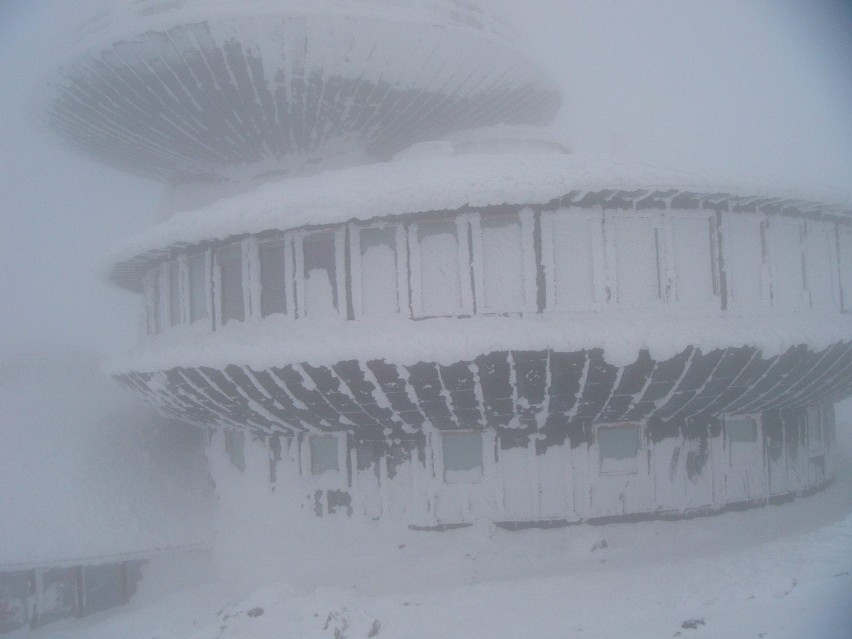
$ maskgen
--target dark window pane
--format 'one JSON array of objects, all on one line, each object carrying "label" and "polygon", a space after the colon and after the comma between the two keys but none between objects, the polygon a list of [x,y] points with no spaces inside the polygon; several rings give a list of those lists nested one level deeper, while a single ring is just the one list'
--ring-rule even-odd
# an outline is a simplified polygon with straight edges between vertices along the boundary
[{"label": "dark window pane", "polygon": [[260,271],[261,297],[261,316],[265,317],[275,313],[286,313],[286,282],[285,271],[286,247],[283,240],[263,241],[259,243],[258,248]]},{"label": "dark window pane", "polygon": [[445,480],[452,479],[452,475],[447,473],[471,471],[477,471],[481,473],[483,460],[483,447],[481,434],[476,432],[466,432],[462,433],[442,433],[442,444],[443,460],[445,475]]},{"label": "dark window pane", "polygon": [[241,245],[239,243],[222,248],[217,251],[217,259],[221,283],[221,313],[222,325],[232,320],[243,321],[245,316],[243,292],[242,257]]},{"label": "dark window pane", "polygon": [[597,430],[597,436],[600,458],[620,460],[633,458],[639,453],[641,441],[640,436],[640,429],[638,425],[626,425],[622,426],[605,427]]},{"label": "dark window pane", "polygon": [[124,577],[121,565],[116,563],[97,566],[88,566],[84,568],[84,587],[85,613],[89,614],[121,605],[125,602]]},{"label": "dark window pane", "polygon": [[39,611],[39,624],[47,623],[76,614],[77,600],[77,586],[74,568],[53,568],[45,571],[42,576],[42,588],[41,607]]},{"label": "dark window pane", "polygon": [[210,286],[208,282],[206,266],[206,258],[204,254],[199,254],[190,257],[188,261],[188,268],[190,295],[190,322],[194,322],[208,317],[208,291]]},{"label": "dark window pane", "polygon": [[30,614],[27,603],[32,593],[33,584],[30,571],[16,571],[14,572],[0,572],[0,633],[10,632],[23,628],[29,622]]},{"label": "dark window pane", "polygon": [[311,463],[311,473],[314,475],[319,475],[329,471],[339,471],[338,450],[338,438],[333,436],[314,436],[309,439]]},{"label": "dark window pane", "polygon": [[753,418],[734,418],[726,420],[726,434],[730,442],[738,442],[753,443],[757,441],[757,432],[756,423]]}]

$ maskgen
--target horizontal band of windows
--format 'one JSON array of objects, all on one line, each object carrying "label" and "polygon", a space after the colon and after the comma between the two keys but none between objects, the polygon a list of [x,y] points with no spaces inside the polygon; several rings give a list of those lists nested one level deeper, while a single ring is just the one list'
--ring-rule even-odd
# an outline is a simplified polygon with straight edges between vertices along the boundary
[{"label": "horizontal band of windows", "polygon": [[691,309],[744,310],[760,308],[837,311],[852,310],[852,231],[832,224],[749,214],[716,214],[712,212],[609,212],[567,209],[535,214],[528,210],[490,215],[467,213],[448,218],[368,225],[342,225],[327,230],[285,232],[248,238],[163,263],[149,271],[146,278],[148,333],[153,334],[186,324],[213,331],[230,323],[276,316],[317,319],[352,319],[400,315],[413,319],[629,308],[673,307]]}]

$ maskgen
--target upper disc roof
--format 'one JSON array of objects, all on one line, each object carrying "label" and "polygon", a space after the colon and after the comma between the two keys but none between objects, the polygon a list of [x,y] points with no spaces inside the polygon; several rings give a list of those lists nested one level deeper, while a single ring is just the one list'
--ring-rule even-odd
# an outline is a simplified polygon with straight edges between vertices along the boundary
[{"label": "upper disc roof", "polygon": [[138,174],[173,180],[223,179],[293,172],[311,172],[329,166],[384,159],[415,142],[439,137],[460,129],[495,124],[539,124],[549,122],[561,103],[558,89],[541,68],[524,54],[512,29],[478,2],[467,0],[244,0],[238,3],[213,0],[98,1],[79,32],[68,60],[53,77],[43,102],[48,123],[73,145],[107,163]]}]

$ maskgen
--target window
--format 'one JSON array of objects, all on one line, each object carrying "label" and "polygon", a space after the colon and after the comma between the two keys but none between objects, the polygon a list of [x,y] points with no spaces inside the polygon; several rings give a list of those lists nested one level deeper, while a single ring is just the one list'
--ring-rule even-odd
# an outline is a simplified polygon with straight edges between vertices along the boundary
[{"label": "window", "polygon": [[475,481],[481,477],[483,469],[483,440],[481,432],[441,432],[443,467],[443,478],[445,482],[450,483],[469,481]]},{"label": "window", "polygon": [[837,270],[835,234],[833,227],[812,224],[808,226],[806,248],[806,266],[807,286],[812,308],[819,309],[832,309],[837,307],[835,296],[835,274]]},{"label": "window", "polygon": [[336,250],[336,238],[334,232],[318,232],[304,236],[302,244],[303,256],[304,314],[308,317],[318,318],[323,317],[336,317],[340,308],[337,275]]},{"label": "window", "polygon": [[0,575],[0,634],[8,633],[25,627],[29,622],[31,615],[30,607],[27,602],[31,600],[34,586],[31,575],[32,571],[2,571]]},{"label": "window", "polygon": [[208,278],[207,254],[201,253],[189,257],[187,262],[189,295],[189,318],[190,324],[209,317],[209,308],[208,293],[210,286]]},{"label": "window", "polygon": [[846,228],[840,228],[838,232],[840,251],[839,258],[841,284],[843,297],[844,309],[847,312],[852,312],[852,229]]},{"label": "window", "polygon": [[613,244],[614,249],[617,286],[617,299],[619,304],[634,307],[646,306],[658,303],[665,299],[665,293],[661,265],[662,240],[658,220],[654,218],[631,214],[613,216],[614,235]]},{"label": "window", "polygon": [[398,278],[396,229],[392,227],[368,228],[359,231],[361,307],[361,313],[366,316],[394,314],[399,312]]},{"label": "window", "polygon": [[85,613],[89,614],[121,605],[126,603],[124,571],[121,563],[112,563],[95,566],[90,565],[83,568],[83,581],[85,609]]},{"label": "window", "polygon": [[77,604],[78,600],[77,585],[74,568],[51,568],[46,570],[40,575],[41,587],[40,598],[38,602],[38,624],[49,623],[78,613]]},{"label": "window", "polygon": [[245,471],[245,435],[242,431],[224,430],[225,450],[229,460],[232,465],[241,471]]},{"label": "window", "polygon": [[547,306],[551,308],[567,310],[579,310],[591,308],[601,300],[595,278],[597,267],[601,272],[604,267],[597,262],[602,251],[601,219],[599,215],[591,216],[580,212],[563,210],[544,215],[542,219],[543,240],[542,251],[548,278]]},{"label": "window", "polygon": [[166,263],[166,270],[168,282],[169,316],[169,326],[176,326],[182,322],[182,309],[181,280],[180,265],[177,259]]},{"label": "window", "polygon": [[480,302],[485,312],[523,311],[525,305],[523,247],[521,221],[518,214],[483,216],[480,221],[481,243],[481,284],[482,290]]},{"label": "window", "polygon": [[730,307],[743,308],[765,306],[767,301],[765,274],[766,255],[765,250],[765,223],[760,217],[739,214],[725,215],[723,230],[724,261],[727,286],[727,298]]},{"label": "window", "polygon": [[801,221],[787,218],[771,219],[769,226],[770,248],[770,259],[772,274],[772,302],[774,306],[787,307],[796,307],[801,306],[804,299],[804,277],[802,241],[804,229]]},{"label": "window", "polygon": [[219,279],[220,309],[220,324],[225,325],[231,321],[243,321],[245,317],[242,264],[242,246],[240,242],[217,249],[216,257]]},{"label": "window", "polygon": [[809,447],[811,451],[817,450],[821,450],[823,446],[823,425],[819,408],[809,408],[807,411],[807,417],[808,435]]},{"label": "window", "polygon": [[600,474],[629,474],[638,472],[638,458],[641,447],[641,428],[639,424],[624,423],[600,425],[596,428],[596,439],[598,450]]},{"label": "window", "polygon": [[731,418],[726,421],[726,433],[729,442],[755,443],[757,440],[757,432],[756,421],[752,418],[747,417],[743,418]]},{"label": "window", "polygon": [[327,472],[339,472],[340,468],[338,451],[339,443],[338,437],[331,435],[325,436],[313,436],[309,438],[310,456],[310,466],[312,475],[321,475]]},{"label": "window", "polygon": [[287,282],[287,273],[286,262],[287,258],[286,243],[282,238],[273,240],[262,240],[258,242],[258,258],[260,278],[260,309],[261,317],[266,317],[273,314],[287,314],[286,288]]},{"label": "window", "polygon": [[159,333],[161,329],[161,322],[160,281],[160,269],[157,266],[148,272],[147,291],[147,313],[149,334],[153,335]]},{"label": "window", "polygon": [[729,458],[731,466],[739,466],[750,465],[756,462],[760,454],[760,444],[758,436],[758,420],[753,417],[732,417],[725,420],[725,432],[729,454]]},{"label": "window", "polygon": [[418,254],[419,277],[413,274],[414,285],[418,287],[419,299],[419,314],[423,316],[438,316],[457,315],[463,312],[459,263],[460,249],[457,224],[453,221],[431,222],[417,225],[415,230]]},{"label": "window", "polygon": [[716,303],[717,284],[716,280],[714,250],[716,229],[715,217],[685,213],[675,213],[671,219],[673,250],[673,273],[675,281],[675,295],[678,303],[688,306],[705,306]]}]

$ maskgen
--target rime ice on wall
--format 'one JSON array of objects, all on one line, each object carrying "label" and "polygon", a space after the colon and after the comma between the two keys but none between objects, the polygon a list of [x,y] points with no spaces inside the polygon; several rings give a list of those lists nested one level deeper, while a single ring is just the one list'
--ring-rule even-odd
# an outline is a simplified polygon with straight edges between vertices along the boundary
[{"label": "rime ice on wall", "polygon": [[[830,408],[771,412],[705,424],[706,429],[676,427],[674,435],[654,442],[640,424],[616,424],[597,427],[591,444],[567,440],[538,451],[534,438],[522,446],[503,446],[508,440],[489,431],[448,432],[430,431],[423,440],[337,440],[351,452],[343,467],[316,475],[305,455],[316,436],[286,437],[282,455],[269,464],[269,438],[257,436],[246,441],[245,472],[226,462],[219,436],[211,441],[210,454],[214,476],[226,500],[245,501],[244,494],[272,481],[281,502],[323,516],[338,515],[396,520],[425,527],[464,524],[487,518],[509,527],[535,522],[556,524],[586,519],[655,516],[717,511],[729,504],[761,504],[774,497],[792,495],[823,485],[832,475],[833,418]],[[266,476],[273,467],[276,479]]]}]

